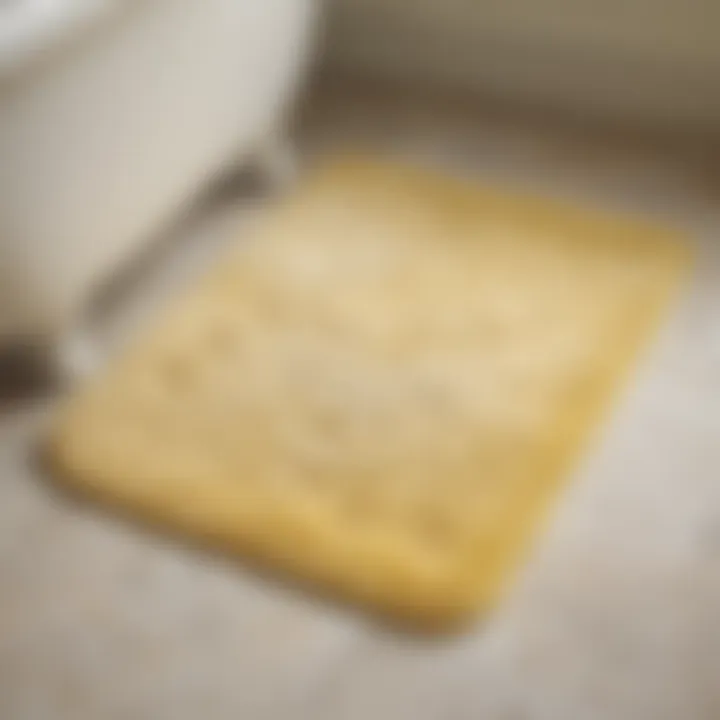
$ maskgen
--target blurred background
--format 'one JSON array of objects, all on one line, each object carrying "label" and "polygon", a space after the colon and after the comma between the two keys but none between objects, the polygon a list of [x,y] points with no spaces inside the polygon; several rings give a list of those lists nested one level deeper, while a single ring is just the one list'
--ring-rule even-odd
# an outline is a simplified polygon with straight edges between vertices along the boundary
[{"label": "blurred background", "polygon": [[[0,589],[0,717],[8,720],[56,718],[329,718],[556,720],[717,718],[720,714],[720,402],[720,263],[717,153],[720,124],[720,4],[715,0],[22,0],[0,0]],[[324,156],[342,148],[412,160],[499,184],[650,218],[686,232],[699,258],[689,289],[596,448],[586,459],[516,588],[498,612],[467,635],[430,642],[400,636],[350,612],[257,577],[231,562],[176,546],[54,493],[37,465],[37,446],[62,389],[106,362],[169,299],[175,297]]]},{"label": "blurred background", "polygon": [[716,86],[719,59],[715,31],[719,21],[717,4],[698,0],[681,5],[671,0],[636,0],[620,3],[567,3],[562,0],[487,2],[463,0],[407,2],[403,0],[339,0],[330,9],[325,66],[452,85],[489,100],[542,105],[575,116],[614,118],[660,126],[684,125],[687,130],[716,130],[719,110]]}]

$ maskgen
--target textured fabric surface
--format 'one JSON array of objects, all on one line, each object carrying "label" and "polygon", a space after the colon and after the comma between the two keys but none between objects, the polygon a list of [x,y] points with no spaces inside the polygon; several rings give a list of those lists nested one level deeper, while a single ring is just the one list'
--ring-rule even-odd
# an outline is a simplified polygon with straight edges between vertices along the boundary
[{"label": "textured fabric surface", "polygon": [[185,301],[116,366],[67,405],[51,444],[57,469],[72,484],[127,506],[150,518],[257,559],[399,618],[436,626],[460,620],[495,601],[606,402],[658,318],[687,263],[685,247],[668,231],[528,197],[513,196],[420,170],[348,158],[331,164],[311,179]]}]

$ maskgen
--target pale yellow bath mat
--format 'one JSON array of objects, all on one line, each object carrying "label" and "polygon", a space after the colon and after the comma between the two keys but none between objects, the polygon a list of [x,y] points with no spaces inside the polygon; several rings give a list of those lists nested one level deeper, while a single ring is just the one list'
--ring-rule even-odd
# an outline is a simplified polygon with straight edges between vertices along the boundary
[{"label": "pale yellow bath mat", "polygon": [[320,170],[282,209],[274,211],[253,239],[246,239],[194,293],[109,372],[67,405],[51,442],[55,467],[69,483],[131,509],[400,618],[433,625],[460,621],[495,600],[606,401],[659,317],[686,264],[686,250],[669,232],[536,199],[507,195],[433,173],[359,159],[345,159]]}]

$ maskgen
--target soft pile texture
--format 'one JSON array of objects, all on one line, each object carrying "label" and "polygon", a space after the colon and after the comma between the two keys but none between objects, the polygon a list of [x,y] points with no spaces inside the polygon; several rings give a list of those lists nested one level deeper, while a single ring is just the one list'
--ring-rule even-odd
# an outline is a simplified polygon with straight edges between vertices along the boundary
[{"label": "soft pile texture", "polygon": [[55,468],[67,482],[197,538],[245,555],[398,619],[437,629],[461,622],[497,599],[611,394],[656,324],[687,263],[687,249],[667,230],[534,198],[507,194],[427,171],[357,157],[333,161],[306,180],[289,202],[271,212],[255,236],[248,239],[118,363],[66,405],[51,442]]}]

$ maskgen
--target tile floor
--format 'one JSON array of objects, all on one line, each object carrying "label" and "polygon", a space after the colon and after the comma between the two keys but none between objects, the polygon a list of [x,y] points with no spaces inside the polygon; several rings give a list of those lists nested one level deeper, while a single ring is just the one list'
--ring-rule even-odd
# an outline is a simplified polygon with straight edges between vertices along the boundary
[{"label": "tile floor", "polygon": [[[468,635],[434,642],[395,635],[359,616],[255,576],[235,563],[168,542],[53,490],[37,467],[35,448],[55,399],[47,395],[0,410],[0,717],[4,720],[115,719],[221,719],[404,720],[713,720],[720,716],[720,217],[720,206],[705,178],[676,160],[631,143],[592,137],[542,124],[511,121],[465,103],[356,89],[327,89],[317,94],[304,120],[301,144],[307,157],[344,145],[451,167],[454,171],[622,211],[644,212],[689,231],[700,260],[690,287],[562,499],[543,538],[504,606]],[[100,323],[99,334],[109,349],[121,344],[244,228],[258,208],[238,190],[209,199],[171,231],[154,260]]]}]

